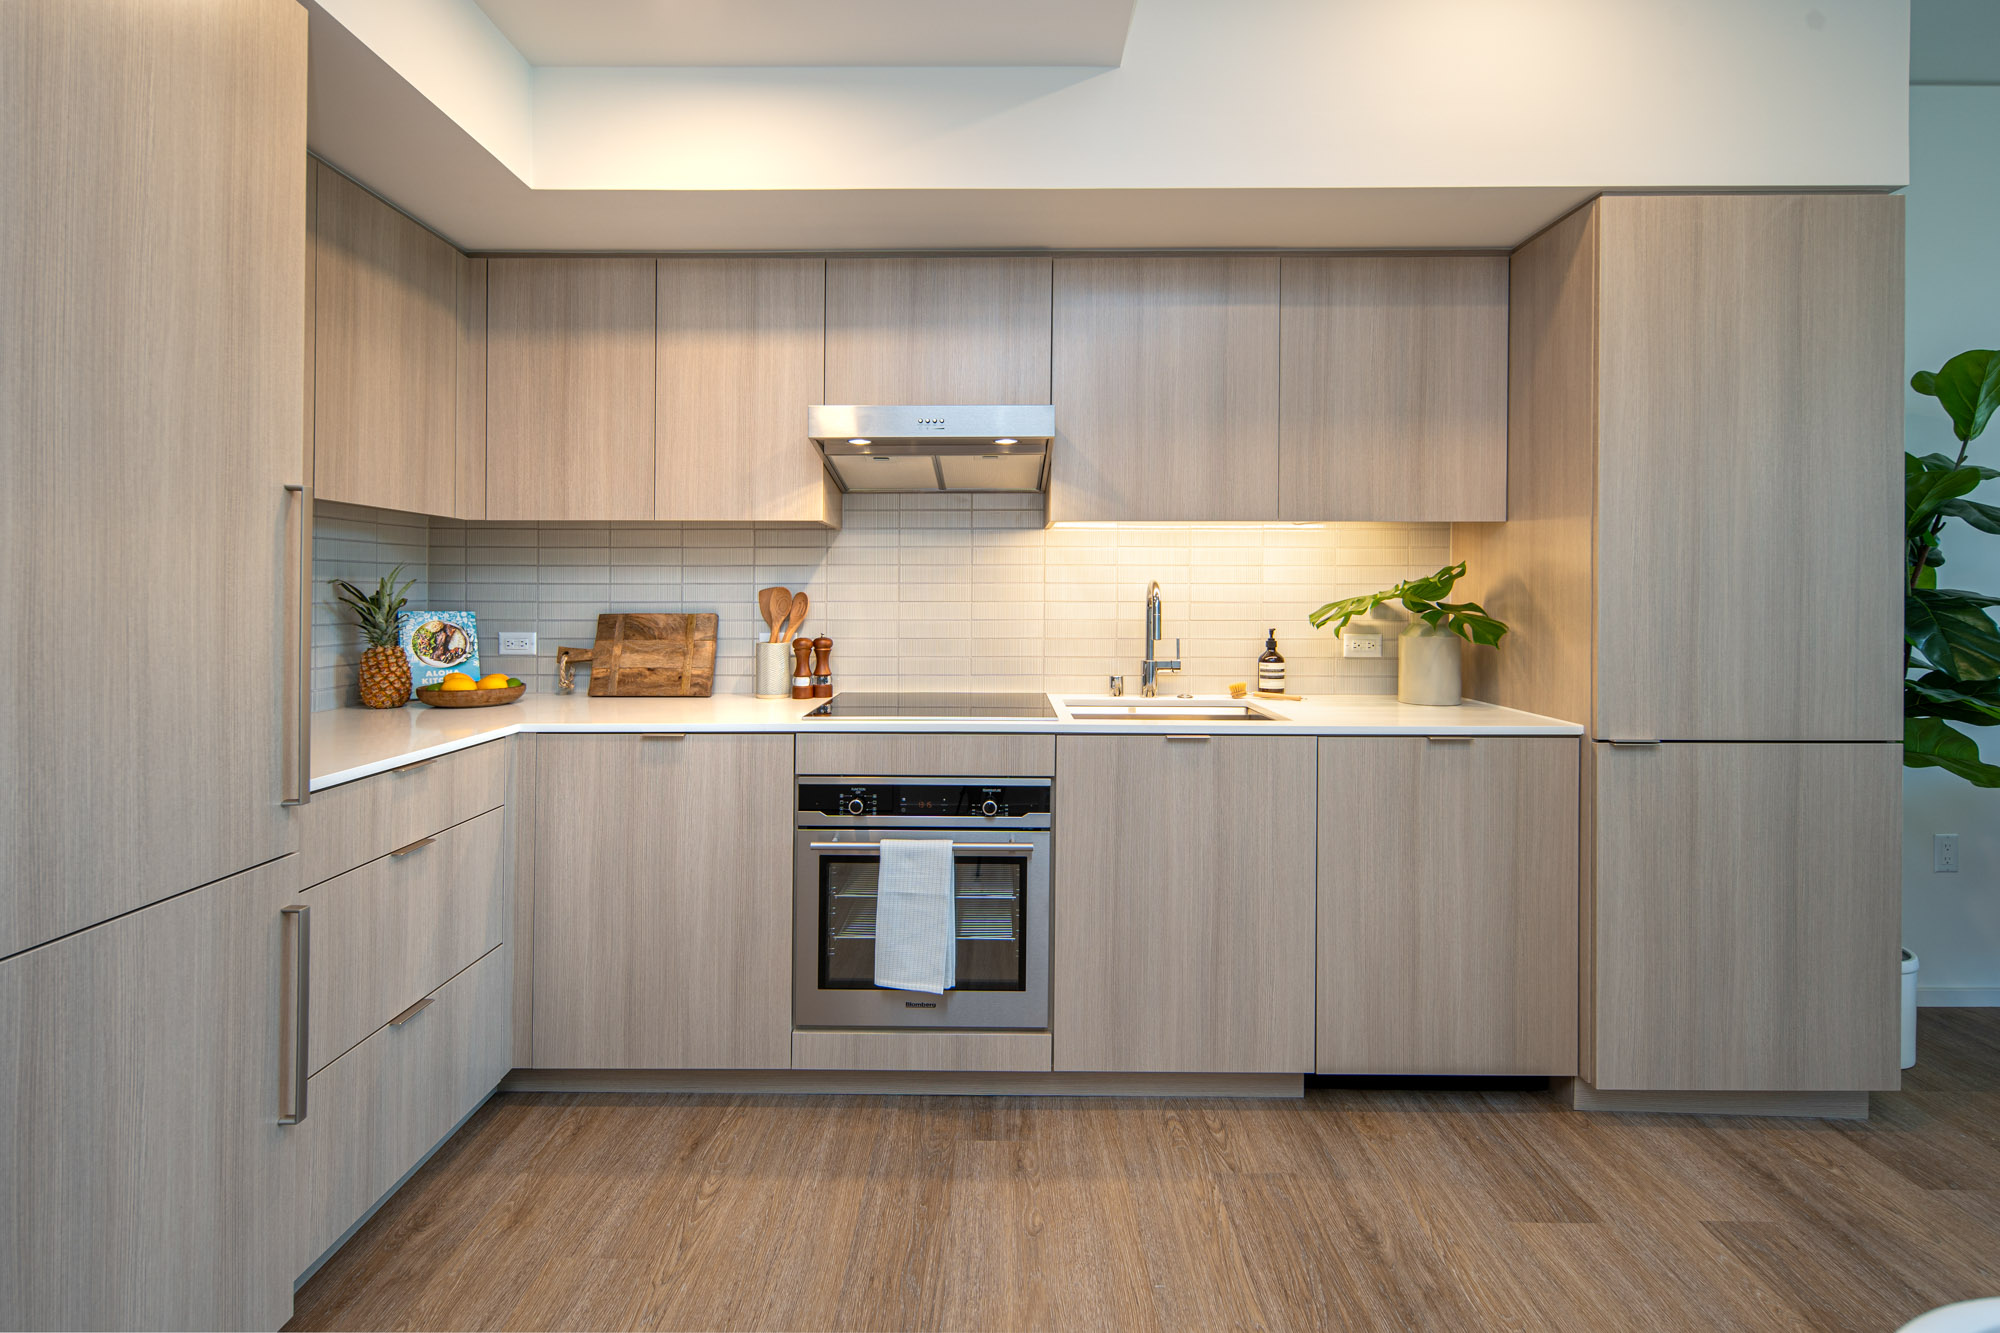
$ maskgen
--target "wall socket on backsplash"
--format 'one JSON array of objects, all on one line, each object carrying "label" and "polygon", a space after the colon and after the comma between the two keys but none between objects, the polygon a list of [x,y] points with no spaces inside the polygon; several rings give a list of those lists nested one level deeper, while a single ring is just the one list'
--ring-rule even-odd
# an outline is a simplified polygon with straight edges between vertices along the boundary
[{"label": "wall socket on backsplash", "polygon": [[498,636],[500,656],[534,656],[537,651],[537,632],[515,632],[501,631]]},{"label": "wall socket on backsplash", "polygon": [[1359,628],[1349,625],[1341,634],[1343,656],[1349,658],[1380,658],[1382,654],[1382,635],[1379,629]]}]

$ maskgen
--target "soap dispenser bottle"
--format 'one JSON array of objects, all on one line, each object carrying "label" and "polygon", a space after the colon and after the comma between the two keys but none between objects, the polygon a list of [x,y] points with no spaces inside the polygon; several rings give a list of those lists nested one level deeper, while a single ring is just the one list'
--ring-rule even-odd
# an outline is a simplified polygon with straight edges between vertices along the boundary
[{"label": "soap dispenser bottle", "polygon": [[1258,691],[1268,693],[1281,694],[1285,692],[1285,671],[1284,658],[1278,653],[1274,626],[1269,631],[1264,651],[1258,659]]}]

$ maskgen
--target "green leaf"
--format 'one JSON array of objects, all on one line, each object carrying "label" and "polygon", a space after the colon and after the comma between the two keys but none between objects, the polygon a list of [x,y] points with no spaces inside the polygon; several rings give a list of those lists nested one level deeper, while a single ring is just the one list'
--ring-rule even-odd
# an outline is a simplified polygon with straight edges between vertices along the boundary
[{"label": "green leaf", "polygon": [[1983,608],[2000,604],[2000,599],[1958,590],[1916,588],[1906,593],[1906,641],[1920,651],[1928,664],[1962,681],[1980,681],[2000,678],[2000,631]]},{"label": "green leaf", "polygon": [[1977,467],[1955,467],[1947,469],[1906,469],[1906,532],[1914,537],[1943,506],[1969,493],[1979,485],[1982,479]]},{"label": "green leaf", "polygon": [[1957,438],[1968,442],[1981,434],[1996,408],[2000,408],[2000,353],[1990,350],[1968,350],[1951,358],[1935,373],[1919,372],[1911,378],[1911,387],[1918,392],[1938,399],[1952,420]]},{"label": "green leaf", "polygon": [[1948,517],[1957,518],[1986,533],[2000,534],[2000,507],[1960,498],[1946,500],[1936,511]]},{"label": "green leaf", "polygon": [[1961,464],[1950,456],[1938,453],[1934,453],[1920,456],[1914,456],[1906,454],[1906,479],[1909,471],[1908,461],[1913,457],[1932,470],[1951,470],[1956,466],[1973,467],[1978,471],[1983,479],[1993,479],[2000,476],[2000,470],[1976,465],[1968,462]]},{"label": "green leaf", "polygon": [[1905,720],[1904,763],[1907,768],[1939,767],[1980,787],[2000,787],[2000,768],[1981,761],[1976,741],[1943,721],[1935,718],[1913,718]]},{"label": "green leaf", "polygon": [[1391,597],[1393,589],[1375,594],[1353,597],[1330,603],[1309,614],[1308,620],[1315,628],[1323,628],[1331,621],[1336,632],[1340,632],[1351,619],[1367,613]]},{"label": "green leaf", "polygon": [[2000,725],[2000,681],[1960,682],[1942,672],[1932,671],[1917,679],[1904,681],[1904,712],[1906,717],[1936,717],[1973,726]]},{"label": "green leaf", "polygon": [[1412,601],[1435,603],[1446,597],[1457,580],[1466,574],[1466,566],[1463,561],[1458,564],[1444,567],[1432,575],[1416,580],[1407,580],[1397,585],[1392,594],[1409,606]]}]

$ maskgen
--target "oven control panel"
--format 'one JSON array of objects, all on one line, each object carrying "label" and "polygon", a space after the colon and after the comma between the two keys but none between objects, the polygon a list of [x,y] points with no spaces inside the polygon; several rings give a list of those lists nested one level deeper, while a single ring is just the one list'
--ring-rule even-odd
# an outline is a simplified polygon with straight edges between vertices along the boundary
[{"label": "oven control panel", "polygon": [[1019,781],[979,782],[866,779],[801,780],[798,785],[798,814],[838,822],[846,820],[929,821],[976,824],[984,820],[1033,820],[1045,824],[1051,811],[1049,782]]}]

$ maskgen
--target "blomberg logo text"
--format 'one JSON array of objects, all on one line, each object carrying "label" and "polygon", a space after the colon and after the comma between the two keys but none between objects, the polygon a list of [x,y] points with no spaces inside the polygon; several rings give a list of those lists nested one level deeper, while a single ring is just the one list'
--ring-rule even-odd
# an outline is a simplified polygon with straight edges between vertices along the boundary
[{"label": "blomberg logo text", "polygon": [[936,1002],[925,1002],[905,1001],[905,1007],[915,1009],[934,1009],[938,1006]]}]

